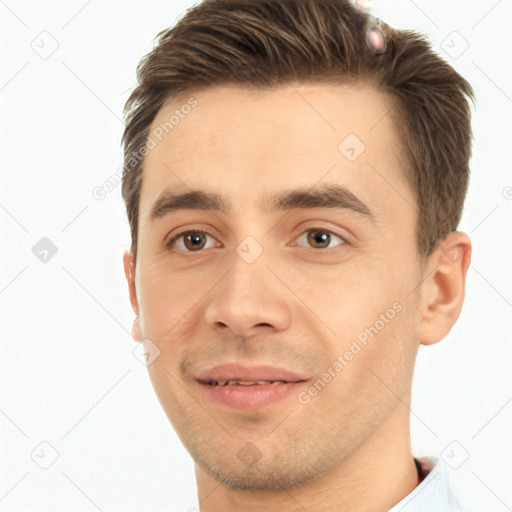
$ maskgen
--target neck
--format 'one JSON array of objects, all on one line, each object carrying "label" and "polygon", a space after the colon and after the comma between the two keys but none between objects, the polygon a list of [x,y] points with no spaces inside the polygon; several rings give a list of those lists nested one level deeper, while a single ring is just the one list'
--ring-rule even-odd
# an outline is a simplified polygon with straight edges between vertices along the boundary
[{"label": "neck", "polygon": [[327,472],[316,476],[309,483],[298,488],[293,487],[274,492],[235,490],[217,481],[202,468],[196,464],[195,469],[198,494],[201,512],[262,512],[279,510],[283,512],[301,511],[318,512],[337,510],[345,512],[352,512],[364,510],[370,512],[386,512],[411,492],[419,483],[417,471],[411,449],[409,426],[409,410],[400,402],[396,407],[362,443],[347,457],[340,461],[339,465]]}]

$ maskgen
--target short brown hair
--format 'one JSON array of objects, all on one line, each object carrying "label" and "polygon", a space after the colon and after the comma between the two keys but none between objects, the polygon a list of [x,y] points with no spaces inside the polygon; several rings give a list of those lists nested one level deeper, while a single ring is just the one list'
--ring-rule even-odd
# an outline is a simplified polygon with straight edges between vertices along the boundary
[{"label": "short brown hair", "polygon": [[[472,86],[434,51],[425,36],[410,30],[398,30],[355,8],[349,0],[204,0],[188,10],[174,26],[159,33],[153,50],[142,58],[137,68],[138,83],[124,106],[125,128],[123,135],[124,161],[122,192],[131,229],[132,249],[136,255],[138,218],[144,151],[152,122],[163,104],[182,94],[203,90],[210,86],[230,84],[253,89],[270,89],[293,82],[345,83],[362,81],[387,93],[391,101],[390,115],[399,138],[404,166],[403,173],[416,195],[418,216],[416,234],[418,255],[428,257],[441,240],[459,224],[468,187],[472,137],[470,105],[466,97],[475,103]],[[382,53],[371,51],[366,41],[366,31],[377,23],[385,36],[386,50]]]}]

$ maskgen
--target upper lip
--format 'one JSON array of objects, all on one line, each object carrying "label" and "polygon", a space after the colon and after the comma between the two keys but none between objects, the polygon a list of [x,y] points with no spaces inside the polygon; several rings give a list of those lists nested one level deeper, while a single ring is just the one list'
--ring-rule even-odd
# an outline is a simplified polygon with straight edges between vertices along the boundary
[{"label": "upper lip", "polygon": [[249,366],[236,363],[226,363],[202,369],[195,377],[199,382],[236,380],[241,381],[274,381],[297,382],[304,381],[309,378],[298,372],[279,367],[268,365]]}]

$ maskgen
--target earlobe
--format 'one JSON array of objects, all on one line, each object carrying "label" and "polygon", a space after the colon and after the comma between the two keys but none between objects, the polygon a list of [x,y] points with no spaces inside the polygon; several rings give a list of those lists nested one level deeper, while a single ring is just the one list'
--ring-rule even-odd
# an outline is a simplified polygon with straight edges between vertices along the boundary
[{"label": "earlobe", "polygon": [[132,308],[135,314],[138,315],[139,313],[138,301],[137,300],[135,284],[135,261],[134,256],[132,251],[125,251],[123,257],[123,263],[125,276],[128,284],[129,293],[129,297]]},{"label": "earlobe", "polygon": [[426,279],[422,282],[421,316],[419,332],[419,342],[424,345],[430,345],[441,341],[450,331],[460,315],[465,295],[465,284],[467,271],[469,267],[471,256],[471,241],[466,233],[458,231],[449,234],[429,258],[425,270]]},{"label": "earlobe", "polygon": [[139,321],[139,316],[137,315],[134,320],[132,325],[131,334],[132,337],[134,341],[138,343],[142,341],[142,337],[141,332]]}]

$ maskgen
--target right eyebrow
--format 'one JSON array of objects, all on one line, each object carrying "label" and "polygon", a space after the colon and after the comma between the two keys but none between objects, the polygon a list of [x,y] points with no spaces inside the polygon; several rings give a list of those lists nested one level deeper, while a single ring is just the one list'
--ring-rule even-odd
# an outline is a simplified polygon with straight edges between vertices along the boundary
[{"label": "right eyebrow", "polygon": [[215,193],[208,193],[198,190],[191,190],[193,191],[182,193],[173,193],[166,190],[159,199],[154,204],[151,209],[150,220],[162,217],[169,213],[182,209],[188,209],[211,210],[226,214],[230,214],[230,208],[224,199],[219,195]]}]

